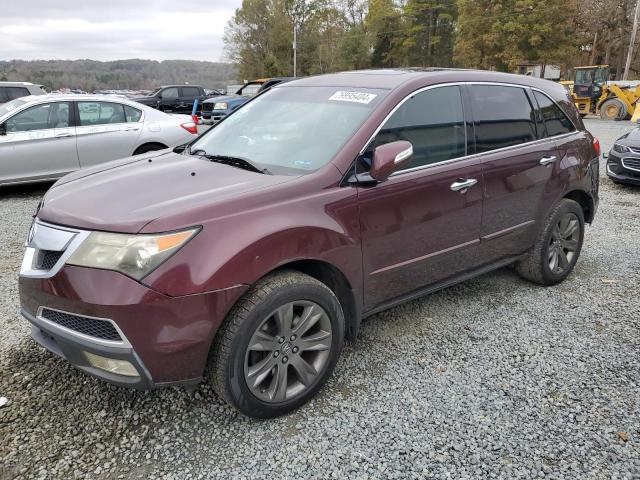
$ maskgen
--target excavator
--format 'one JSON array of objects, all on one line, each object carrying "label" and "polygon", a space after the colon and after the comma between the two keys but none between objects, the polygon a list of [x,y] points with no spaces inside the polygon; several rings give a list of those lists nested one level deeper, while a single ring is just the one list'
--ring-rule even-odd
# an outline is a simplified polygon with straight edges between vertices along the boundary
[{"label": "excavator", "polygon": [[574,77],[573,82],[560,82],[570,89],[574,103],[581,116],[585,116],[590,113],[598,115],[604,120],[625,120],[631,118],[635,121],[640,117],[640,83],[634,87],[609,81],[610,69],[608,65],[574,67]]}]

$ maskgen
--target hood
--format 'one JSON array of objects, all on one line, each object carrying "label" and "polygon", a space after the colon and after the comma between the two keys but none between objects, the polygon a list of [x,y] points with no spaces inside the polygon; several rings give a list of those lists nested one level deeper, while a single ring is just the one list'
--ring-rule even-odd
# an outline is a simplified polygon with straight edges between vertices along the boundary
[{"label": "hood", "polygon": [[237,95],[233,94],[235,95],[230,95],[220,96],[212,98],[207,99],[202,103],[210,103],[227,102],[231,102],[237,100],[242,100],[246,98],[248,97],[246,97]]},{"label": "hood", "polygon": [[128,100],[140,103],[147,104],[153,104],[157,103],[158,99],[156,96],[142,96],[138,97],[134,97],[128,98]]},{"label": "hood", "polygon": [[[159,155],[143,155],[115,161],[65,176],[50,189],[45,196],[38,217],[47,222],[84,229],[131,233],[137,233],[146,225],[162,217],[163,230],[169,230],[194,225],[215,215],[215,209],[247,192],[266,188],[291,180],[296,177],[266,175],[222,164],[211,162],[201,158],[166,152]],[[194,219],[200,212],[208,218]],[[186,225],[185,213],[189,218]]]},{"label": "hood", "polygon": [[640,127],[637,127],[632,130],[619,138],[616,142],[626,146],[635,147],[640,147]]}]

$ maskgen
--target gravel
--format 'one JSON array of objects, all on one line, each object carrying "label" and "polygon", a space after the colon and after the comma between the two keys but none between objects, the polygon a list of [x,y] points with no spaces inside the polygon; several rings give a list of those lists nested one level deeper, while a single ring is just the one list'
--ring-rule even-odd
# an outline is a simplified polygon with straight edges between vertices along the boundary
[{"label": "gravel", "polygon": [[[348,345],[329,384],[313,401],[291,415],[271,421],[250,421],[223,404],[206,384],[191,391],[175,388],[149,392],[128,391],[91,379],[37,346],[29,337],[27,324],[18,315],[16,276],[31,215],[45,188],[35,187],[1,191],[0,311],[4,329],[0,342],[0,394],[10,401],[0,409],[0,478],[161,478],[165,479],[200,478],[382,478],[556,478],[637,478],[640,474],[640,254],[640,189],[614,185],[602,175],[600,208],[594,225],[588,228],[582,254],[573,275],[561,285],[545,289],[520,280],[511,269],[503,269],[374,316],[364,323],[357,343]],[[607,151],[614,139],[632,126],[627,122],[604,123],[593,119],[587,123]]]}]

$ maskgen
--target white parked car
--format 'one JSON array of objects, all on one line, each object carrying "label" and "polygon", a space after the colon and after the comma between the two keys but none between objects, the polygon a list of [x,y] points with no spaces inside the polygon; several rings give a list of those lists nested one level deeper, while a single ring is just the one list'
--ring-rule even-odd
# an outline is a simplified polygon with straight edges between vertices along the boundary
[{"label": "white parked car", "polygon": [[152,108],[118,97],[98,95],[39,95],[19,98],[0,106],[0,185],[55,180],[72,171],[116,159],[177,146],[190,142],[197,136],[197,126],[188,115],[169,115]]}]

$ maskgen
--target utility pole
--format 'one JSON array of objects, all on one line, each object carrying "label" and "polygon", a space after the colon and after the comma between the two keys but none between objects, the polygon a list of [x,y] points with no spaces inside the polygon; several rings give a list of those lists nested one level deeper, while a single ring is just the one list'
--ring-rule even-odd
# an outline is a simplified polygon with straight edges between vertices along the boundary
[{"label": "utility pole", "polygon": [[297,76],[297,29],[296,20],[294,16],[293,23],[293,77],[296,78]]},{"label": "utility pole", "polygon": [[621,80],[627,80],[629,72],[632,56],[638,25],[640,9],[640,0],[636,0],[636,4],[633,24],[631,36],[629,44],[626,62],[623,76]]}]

